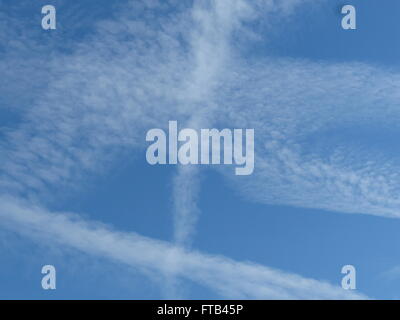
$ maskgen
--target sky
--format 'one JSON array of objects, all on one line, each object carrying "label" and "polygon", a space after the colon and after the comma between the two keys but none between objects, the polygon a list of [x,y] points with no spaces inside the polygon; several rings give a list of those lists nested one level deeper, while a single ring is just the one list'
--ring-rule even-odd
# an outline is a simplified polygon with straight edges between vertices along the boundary
[{"label": "sky", "polygon": [[[0,225],[0,299],[396,299],[400,297],[400,218],[400,158],[399,151],[400,43],[397,33],[400,4],[395,0],[280,0],[214,0],[184,1],[172,0],[69,1],[61,0],[0,0]],[[153,128],[168,128],[168,122],[175,119],[181,128],[249,128],[255,130],[255,167],[252,175],[237,176],[232,165],[150,165],[146,160],[146,132]],[[57,9],[57,30],[43,30],[41,8],[49,3]],[[348,3],[357,9],[357,30],[343,30],[341,8]],[[356,267],[357,290],[345,290],[341,286],[343,265]],[[43,290],[41,285],[43,265],[56,267],[56,290]]]}]

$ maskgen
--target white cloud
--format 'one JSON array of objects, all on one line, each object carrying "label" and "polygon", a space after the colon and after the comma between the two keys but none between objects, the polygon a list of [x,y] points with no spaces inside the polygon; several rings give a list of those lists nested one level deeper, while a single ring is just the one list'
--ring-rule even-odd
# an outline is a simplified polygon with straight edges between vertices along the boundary
[{"label": "white cloud", "polygon": [[271,299],[362,299],[367,297],[357,293],[333,286],[327,283],[301,277],[255,264],[239,262],[220,256],[213,256],[193,251],[187,251],[179,247],[175,247],[165,242],[153,240],[133,233],[124,233],[112,230],[101,224],[82,220],[75,214],[49,212],[37,206],[7,197],[1,197],[0,202],[0,213],[2,225],[37,240],[63,246],[71,247],[86,253],[104,257],[132,267],[147,274],[151,272],[166,274],[170,273],[181,278],[188,279],[212,289],[225,297],[236,298]]},{"label": "white cloud", "polygon": [[[323,209],[342,212],[370,214],[391,217],[399,217],[400,159],[393,151],[396,147],[395,137],[400,133],[398,108],[400,81],[400,75],[395,72],[357,63],[340,64],[320,63],[282,59],[268,60],[234,70],[225,92],[221,94],[221,110],[229,111],[230,124],[256,128],[256,172],[248,179],[233,178],[245,196],[262,202]],[[226,114],[222,114],[221,121],[226,121]]]},{"label": "white cloud", "polygon": [[[118,154],[134,154],[144,146],[144,130],[154,127],[165,127],[169,120],[178,120],[193,127],[222,123],[230,126],[255,128],[257,141],[256,173],[247,180],[241,178],[239,187],[245,196],[259,201],[333,210],[394,216],[398,207],[397,160],[382,162],[375,151],[367,150],[365,158],[350,146],[332,147],[328,156],[320,150],[309,150],[307,141],[328,129],[373,122],[378,126],[397,125],[398,74],[359,64],[333,64],[277,59],[252,64],[239,57],[230,42],[231,32],[252,33],[245,23],[265,14],[289,13],[304,1],[257,1],[251,4],[238,0],[217,2],[201,1],[192,11],[175,1],[177,11],[170,15],[168,3],[154,1],[132,2],[132,7],[120,13],[117,21],[109,20],[99,23],[97,33],[87,42],[76,47],[72,55],[58,53],[48,63],[52,76],[47,88],[26,113],[18,129],[7,134],[7,140],[1,144],[0,175],[0,191],[22,197],[46,199],[50,192],[62,186],[74,190],[86,177],[86,173],[101,173],[108,163],[118,160]],[[41,234],[86,252],[105,256],[139,268],[150,269],[204,283],[226,296],[294,298],[342,298],[349,294],[327,284],[276,271],[269,268],[191,252],[133,234],[112,232],[102,227],[96,228],[79,220],[75,222],[63,215],[57,215],[38,208],[29,210],[3,198],[1,213],[11,228],[36,236]],[[198,184],[195,170],[180,167],[175,182],[176,238],[178,244],[189,244],[198,212],[196,201]],[[48,228],[43,231],[43,222]]]}]

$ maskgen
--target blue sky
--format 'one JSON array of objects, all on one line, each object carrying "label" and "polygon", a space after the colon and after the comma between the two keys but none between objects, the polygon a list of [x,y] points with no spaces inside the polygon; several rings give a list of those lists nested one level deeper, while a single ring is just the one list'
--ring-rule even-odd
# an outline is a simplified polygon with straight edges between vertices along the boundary
[{"label": "blue sky", "polygon": [[[400,4],[393,0],[350,0],[357,10],[357,30],[343,30],[340,26],[342,1],[271,0],[229,0],[188,2],[174,1],[82,1],[73,4],[60,0],[50,2],[57,8],[57,30],[46,31],[41,29],[41,7],[50,1],[1,1],[0,14],[0,216],[0,299],[171,299],[175,298],[326,299],[368,298],[394,299],[400,296],[399,210],[400,162],[398,151],[400,88],[398,22]],[[153,128],[166,128],[171,119],[183,126],[192,124],[206,128],[255,128],[255,172],[249,176],[235,176],[233,166],[150,166],[146,161],[146,132]],[[350,264],[357,269],[357,291],[341,289],[341,267]],[[53,264],[57,271],[57,290],[41,289],[42,265]]]}]

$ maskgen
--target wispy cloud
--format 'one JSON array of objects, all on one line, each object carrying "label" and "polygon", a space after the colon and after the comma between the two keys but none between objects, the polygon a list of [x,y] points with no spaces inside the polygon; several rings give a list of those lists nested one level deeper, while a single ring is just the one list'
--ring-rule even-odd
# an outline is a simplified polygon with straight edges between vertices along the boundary
[{"label": "wispy cloud", "polygon": [[231,94],[222,94],[220,104],[230,111],[231,122],[255,128],[257,141],[256,147],[256,170],[251,179],[236,179],[245,196],[262,202],[323,209],[342,212],[370,214],[391,217],[399,217],[400,159],[391,151],[398,146],[394,137],[399,134],[398,120],[400,115],[397,106],[399,102],[400,76],[397,72],[357,63],[339,64],[281,59],[266,60],[234,71],[231,78],[235,84],[228,89]]},{"label": "wispy cloud", "polygon": [[366,298],[365,296],[322,282],[282,272],[256,264],[238,262],[221,256],[212,256],[193,251],[188,251],[165,242],[154,240],[140,236],[134,233],[124,233],[112,230],[101,224],[82,220],[75,214],[50,212],[37,206],[7,197],[1,197],[0,202],[0,213],[2,225],[39,241],[51,241],[51,243],[74,248],[86,253],[101,256],[132,267],[147,274],[154,272],[158,274],[172,273],[176,276],[191,280],[215,290],[225,297],[264,299],[357,299]]},{"label": "wispy cloud", "polygon": [[[256,172],[250,179],[242,178],[237,186],[245,196],[258,201],[341,211],[396,216],[398,205],[397,159],[385,159],[374,150],[356,150],[346,138],[339,146],[329,144],[330,155],[309,148],[311,139],[317,137],[321,146],[327,146],[322,133],[333,127],[362,125],[373,121],[378,127],[392,125],[397,129],[398,74],[359,64],[333,64],[281,59],[269,59],[249,64],[235,51],[231,41],[236,32],[250,35],[253,31],[245,24],[266,13],[287,14],[304,1],[257,1],[251,2],[237,1],[201,1],[192,9],[177,1],[134,1],[114,20],[106,20],[98,24],[92,36],[75,48],[72,54],[56,53],[48,63],[52,75],[41,95],[33,97],[34,103],[23,115],[24,119],[16,130],[9,132],[1,145],[0,192],[27,199],[44,201],[50,198],[48,191],[67,187],[71,191],[90,174],[103,172],[104,167],[118,160],[118,154],[135,154],[144,147],[144,130],[154,127],[165,127],[171,118],[192,127],[226,124],[230,126],[255,128],[257,141]],[[29,235],[55,238],[63,245],[72,246],[86,252],[108,257],[141,269],[147,269],[204,283],[227,297],[286,298],[336,298],[359,297],[328,284],[256,265],[236,262],[224,257],[218,257],[187,251],[199,212],[195,201],[200,185],[195,168],[181,167],[175,179],[175,242],[179,247],[136,235],[120,233],[60,214],[51,213],[39,207],[28,209],[29,205],[5,198],[0,201],[3,224]],[[18,51],[12,59],[25,59]]]},{"label": "wispy cloud", "polygon": [[[222,100],[227,99],[220,93],[231,95],[223,89],[230,86],[226,82],[232,74],[231,69],[243,64],[235,59],[237,55],[235,43],[238,37],[249,38],[249,34],[255,33],[247,26],[248,23],[267,19],[272,15],[281,16],[290,15],[299,4],[306,4],[306,0],[272,1],[255,1],[249,2],[241,0],[228,0],[212,1],[204,0],[196,2],[190,12],[193,19],[192,31],[188,33],[189,53],[188,61],[190,66],[183,90],[186,110],[188,114],[187,118],[183,125],[192,128],[211,128],[220,122],[229,123],[230,119],[224,110],[230,110]],[[199,211],[196,204],[196,194],[200,188],[198,178],[198,174],[196,168],[179,168],[174,182],[175,216],[175,240],[181,244],[190,244]],[[223,120],[218,117],[224,112]],[[243,128],[243,122],[238,126]]]}]

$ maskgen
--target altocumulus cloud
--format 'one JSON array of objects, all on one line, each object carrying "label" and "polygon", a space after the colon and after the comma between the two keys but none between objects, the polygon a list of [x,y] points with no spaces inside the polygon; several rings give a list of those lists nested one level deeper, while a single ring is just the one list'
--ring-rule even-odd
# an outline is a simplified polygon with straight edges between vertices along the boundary
[{"label": "altocumulus cloud", "polygon": [[[176,193],[181,193],[185,201],[175,203],[175,243],[171,244],[113,230],[93,222],[70,218],[68,214],[54,213],[34,204],[48,201],[52,189],[64,187],[72,190],[90,174],[100,174],[121,154],[134,153],[145,147],[143,133],[146,128],[167,126],[168,120],[174,119],[194,127],[210,127],[214,124],[256,128],[256,175],[232,184],[252,200],[341,211],[395,216],[398,203],[397,190],[396,159],[389,159],[383,167],[377,152],[366,150],[362,154],[345,144],[333,150],[329,158],[307,147],[311,137],[328,128],[345,124],[362,123],[372,119],[377,125],[387,124],[389,114],[394,123],[398,115],[394,107],[398,96],[398,74],[358,64],[337,65],[291,60],[266,58],[262,61],[246,62],[232,45],[232,38],[238,35],[257,39],[257,34],[246,25],[272,14],[290,15],[297,6],[309,1],[201,1],[193,7],[172,1],[132,1],[112,19],[99,22],[95,33],[78,45],[72,54],[55,53],[47,64],[51,78],[41,95],[34,96],[32,108],[22,108],[23,120],[15,130],[6,130],[1,145],[0,189],[3,194],[0,211],[3,225],[39,240],[56,234],[59,244],[73,247],[87,253],[104,256],[142,270],[148,269],[175,277],[190,279],[209,286],[225,297],[268,298],[364,298],[323,282],[305,278],[254,264],[237,262],[225,257],[204,254],[188,249],[198,213],[196,202],[199,183],[195,169],[179,168],[174,184]],[[23,47],[20,56],[5,55],[1,67],[8,63],[17,66],[25,58],[27,47]],[[380,119],[375,116],[377,100],[384,106]],[[183,188],[181,183],[193,176],[193,185]],[[38,75],[38,82],[49,80]],[[351,99],[361,93],[362,99]],[[365,163],[363,155],[371,160]],[[342,78],[335,77],[339,70]],[[30,42],[26,46],[36,46]]]}]

